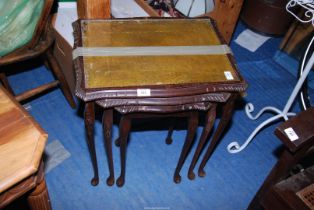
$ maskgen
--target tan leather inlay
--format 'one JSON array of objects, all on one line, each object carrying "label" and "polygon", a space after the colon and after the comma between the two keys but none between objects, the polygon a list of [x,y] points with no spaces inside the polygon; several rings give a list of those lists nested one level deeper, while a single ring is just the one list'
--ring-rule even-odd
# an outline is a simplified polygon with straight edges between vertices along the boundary
[{"label": "tan leather inlay", "polygon": [[[141,56],[90,56],[83,57],[84,61],[85,88],[111,88],[134,86],[175,85],[182,84],[201,83],[224,82],[228,80],[225,75],[225,71],[229,71],[233,77],[232,81],[240,81],[227,55],[196,55],[171,55],[163,56],[159,55]],[[98,20],[83,20],[82,25],[82,37],[83,47],[120,47],[169,46],[208,46],[221,44],[209,20],[205,19],[186,20],[180,19],[172,19],[167,20],[116,20],[110,21]]]},{"label": "tan leather inlay", "polygon": [[239,81],[239,79],[227,57],[223,55],[195,55],[193,56],[138,56],[116,57],[84,57],[85,85],[86,88],[122,87],[135,86],[156,85],[179,84],[197,83],[218,82],[227,81],[224,71],[230,71],[234,79],[233,81]]},{"label": "tan leather inlay", "polygon": [[132,21],[120,20],[118,21],[88,21],[84,27],[86,29],[82,36],[83,40],[83,47],[114,47],[125,46],[123,47],[132,46],[184,46],[207,45],[215,45],[220,44],[219,40],[213,30],[209,20],[161,20],[144,20]]}]

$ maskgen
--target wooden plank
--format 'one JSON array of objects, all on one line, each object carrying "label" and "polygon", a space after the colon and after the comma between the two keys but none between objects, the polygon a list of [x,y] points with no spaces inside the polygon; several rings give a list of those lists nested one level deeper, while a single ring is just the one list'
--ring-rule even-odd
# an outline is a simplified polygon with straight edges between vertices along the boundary
[{"label": "wooden plank", "polygon": [[148,5],[146,1],[142,0],[135,0],[136,3],[144,9],[147,14],[152,17],[159,17],[158,13],[151,7]]},{"label": "wooden plank", "polygon": [[[227,44],[231,41],[232,35],[236,25],[242,7],[243,1],[244,0],[215,0],[215,7],[213,11],[209,13],[207,13],[201,16],[206,16],[210,17],[216,21],[218,29]],[[155,17],[159,17],[158,13],[147,4],[147,1],[143,0],[136,0],[134,1],[143,8],[150,16]]]},{"label": "wooden plank", "polygon": [[215,7],[213,11],[208,14],[208,16],[214,19],[217,23],[218,30],[219,30],[224,39],[225,39],[226,43],[229,43],[232,37],[233,32],[235,28],[242,7],[243,1],[244,0],[227,0],[229,1],[223,0],[215,0]]},{"label": "wooden plank", "polygon": [[77,3],[78,8],[78,12],[79,18],[86,19],[92,19],[105,18],[109,18],[111,17],[110,10],[110,0],[78,0]]},{"label": "wooden plank", "polygon": [[15,96],[16,100],[20,102],[24,100],[29,99],[29,98],[39,94],[54,87],[58,86],[59,82],[60,81],[56,80],[55,81],[42,85],[30,90],[24,92],[20,94]]}]

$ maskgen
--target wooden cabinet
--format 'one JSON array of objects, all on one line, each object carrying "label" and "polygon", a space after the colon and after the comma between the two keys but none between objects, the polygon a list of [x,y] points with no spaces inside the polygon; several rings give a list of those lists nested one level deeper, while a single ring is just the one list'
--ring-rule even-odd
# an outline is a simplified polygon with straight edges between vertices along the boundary
[{"label": "wooden cabinet", "polygon": [[302,57],[311,38],[314,34],[314,27],[309,23],[305,24],[300,22],[296,19],[291,25],[289,29],[285,35],[281,43],[280,48],[280,49],[293,57],[298,59]]},{"label": "wooden cabinet", "polygon": [[77,0],[78,16],[81,18],[87,19],[106,18],[110,18],[110,0]]},{"label": "wooden cabinet", "polygon": [[[204,15],[210,17],[214,19],[217,23],[218,28],[223,37],[228,44],[232,37],[233,32],[237,22],[243,4],[243,0],[215,0],[215,9],[211,12]],[[78,13],[80,18],[87,18],[91,19],[98,18],[110,18],[110,0],[78,0]],[[134,0],[151,16],[158,16],[158,13],[151,9],[149,5],[147,5],[146,1],[142,0]]]},{"label": "wooden cabinet", "polygon": [[[203,16],[208,16],[215,20],[217,24],[218,29],[222,36],[228,44],[230,42],[234,30],[242,7],[243,1],[244,0],[215,0],[215,6],[214,10],[209,13],[207,13]],[[153,10],[146,2],[145,0],[135,0],[150,16],[154,17],[158,17],[158,13]]]},{"label": "wooden cabinet", "polygon": [[244,0],[215,0],[215,8],[211,13],[207,14],[216,21],[218,29],[227,43],[229,43],[231,39],[242,7],[243,1]]}]

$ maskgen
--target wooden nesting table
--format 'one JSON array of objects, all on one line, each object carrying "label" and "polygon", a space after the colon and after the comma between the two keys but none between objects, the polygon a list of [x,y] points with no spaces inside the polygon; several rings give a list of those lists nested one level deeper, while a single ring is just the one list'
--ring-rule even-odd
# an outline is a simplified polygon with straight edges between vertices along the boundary
[{"label": "wooden nesting table", "polygon": [[46,186],[43,169],[42,156],[48,135],[43,130],[14,98],[8,94],[4,88],[0,86],[0,209],[1,209],[19,197],[27,193],[28,193],[28,202],[32,210],[46,210],[51,209],[48,192]]},{"label": "wooden nesting table", "polygon": [[[193,111],[205,111],[199,108],[206,103],[212,104],[207,108],[206,122],[198,148],[189,170],[189,178],[194,179],[193,169],[206,139],[214,122],[217,104],[223,104],[224,108],[223,115],[205,159],[203,167],[216,145],[220,135],[231,118],[232,106],[237,96],[245,90],[247,85],[236,68],[235,63],[228,46],[224,44],[210,19],[116,19],[112,20],[79,20],[73,24],[75,41],[73,55],[76,74],[76,95],[85,102],[85,124],[89,148],[93,164],[94,174],[91,185],[97,185],[99,181],[93,131],[95,118],[94,107],[96,102],[105,109],[103,119],[106,150],[108,156],[110,176],[107,180],[107,185],[113,185],[114,179],[111,145],[112,114],[114,109],[125,115],[132,113],[140,114],[149,113],[164,113],[171,109],[173,113]],[[200,175],[205,175],[202,169]]]}]

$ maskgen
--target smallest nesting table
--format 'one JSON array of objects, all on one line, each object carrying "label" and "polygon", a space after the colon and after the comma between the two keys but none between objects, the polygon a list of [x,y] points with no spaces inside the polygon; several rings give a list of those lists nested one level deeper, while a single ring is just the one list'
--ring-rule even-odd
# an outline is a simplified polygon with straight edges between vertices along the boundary
[{"label": "smallest nesting table", "polygon": [[[211,107],[211,103],[207,102],[195,102],[196,97],[184,97],[182,98],[163,98],[141,99],[131,99],[125,102],[125,104],[114,108],[122,115],[119,127],[119,139],[121,162],[121,174],[117,181],[119,187],[123,186],[125,178],[125,173],[126,151],[127,140],[131,127],[131,120],[135,118],[145,118],[168,117],[184,117],[188,118],[188,129],[184,145],[181,152],[174,174],[174,181],[178,184],[181,180],[180,171],[183,165],[191,145],[192,144],[198,123],[198,111],[206,111]],[[103,119],[105,135],[111,132],[111,125],[108,120],[112,119],[112,112],[110,112],[111,116],[105,110]],[[106,110],[109,104],[115,104],[115,100],[105,100],[95,102]],[[112,158],[111,149],[107,155],[109,160],[110,178],[113,179],[114,175],[112,164]],[[106,138],[106,148],[111,148],[111,142],[110,138]],[[164,104],[162,105],[156,105],[158,104]],[[118,99],[117,103],[119,103]]]}]

